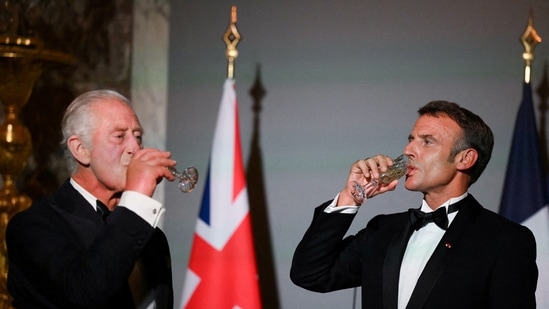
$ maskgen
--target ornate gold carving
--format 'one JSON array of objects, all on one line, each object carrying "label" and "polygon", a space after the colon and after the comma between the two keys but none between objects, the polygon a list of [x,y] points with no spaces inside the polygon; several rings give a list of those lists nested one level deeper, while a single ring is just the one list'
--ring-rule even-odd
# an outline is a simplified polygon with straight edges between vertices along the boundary
[{"label": "ornate gold carving", "polygon": [[537,44],[541,43],[542,39],[541,38],[534,27],[533,22],[532,12],[531,11],[526,28],[520,39],[521,42],[524,47],[524,52],[522,56],[525,61],[525,71],[524,82],[529,84],[531,73],[531,64],[534,58],[534,50]]},{"label": "ornate gold carving", "polygon": [[231,11],[231,17],[229,25],[223,36],[223,39],[227,46],[226,51],[226,56],[228,60],[228,66],[227,77],[231,79],[234,78],[234,62],[238,55],[237,46],[241,39],[241,37],[236,26],[237,18],[236,6],[232,6]]}]

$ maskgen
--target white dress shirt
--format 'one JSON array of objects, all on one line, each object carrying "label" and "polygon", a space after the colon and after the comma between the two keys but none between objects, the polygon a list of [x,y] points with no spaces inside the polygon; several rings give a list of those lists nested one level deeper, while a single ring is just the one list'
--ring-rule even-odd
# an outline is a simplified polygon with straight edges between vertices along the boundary
[{"label": "white dress shirt", "polygon": [[[161,203],[141,193],[132,191],[124,191],[121,196],[118,207],[124,207],[132,211],[149,223],[153,227],[157,227],[163,216],[165,209]],[[95,197],[81,186],[73,179],[71,177],[70,182],[73,187],[89,202],[91,207],[96,211],[96,204],[97,198]]]}]

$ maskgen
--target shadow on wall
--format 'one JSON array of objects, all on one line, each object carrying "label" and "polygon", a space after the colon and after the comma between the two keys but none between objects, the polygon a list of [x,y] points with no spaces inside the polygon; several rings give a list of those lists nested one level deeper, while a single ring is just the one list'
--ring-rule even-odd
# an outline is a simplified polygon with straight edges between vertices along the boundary
[{"label": "shadow on wall", "polygon": [[247,185],[254,242],[258,267],[261,295],[263,308],[268,309],[276,309],[280,308],[273,257],[273,253],[268,214],[268,208],[266,195],[267,191],[264,185],[264,179],[262,153],[260,143],[260,116],[262,99],[267,94],[261,83],[260,70],[259,64],[257,67],[255,81],[249,92],[253,101],[252,109],[254,114],[252,135],[250,153],[246,170]]}]

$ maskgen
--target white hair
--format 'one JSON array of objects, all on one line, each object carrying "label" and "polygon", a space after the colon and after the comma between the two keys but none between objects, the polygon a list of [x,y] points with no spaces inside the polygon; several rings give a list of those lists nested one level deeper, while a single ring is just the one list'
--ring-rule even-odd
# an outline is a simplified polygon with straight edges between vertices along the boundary
[{"label": "white hair", "polygon": [[61,143],[67,160],[68,169],[71,174],[76,170],[77,165],[75,159],[68,148],[67,142],[70,137],[74,135],[78,136],[82,141],[84,146],[89,149],[92,149],[92,137],[97,125],[97,116],[93,109],[96,104],[102,101],[114,100],[122,102],[129,105],[129,100],[117,92],[110,90],[94,90],[82,94],[75,99],[67,108],[63,117],[61,126],[63,135]]}]

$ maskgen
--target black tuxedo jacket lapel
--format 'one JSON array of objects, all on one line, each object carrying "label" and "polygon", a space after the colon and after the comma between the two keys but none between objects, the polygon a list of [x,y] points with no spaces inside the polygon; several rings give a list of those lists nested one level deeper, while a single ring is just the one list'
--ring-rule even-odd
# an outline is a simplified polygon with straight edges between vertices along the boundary
[{"label": "black tuxedo jacket lapel", "polygon": [[[395,234],[387,251],[383,268],[383,303],[385,309],[396,309],[398,306],[398,295],[400,271],[401,265],[408,241],[414,230],[408,219],[400,233]],[[408,218],[407,212],[405,217]]]},{"label": "black tuxedo jacket lapel", "polygon": [[470,194],[466,198],[458,202],[462,204],[456,217],[438,244],[420,276],[409,301],[407,308],[422,308],[441,275],[446,267],[448,261],[451,256],[453,246],[458,246],[463,234],[467,232],[482,208]]},{"label": "black tuxedo jacket lapel", "polygon": [[100,228],[104,223],[100,216],[97,214],[87,200],[67,181],[62,186],[62,187],[53,197],[52,206],[53,210],[59,214],[76,233],[79,238],[84,244],[88,248],[95,239]]}]

